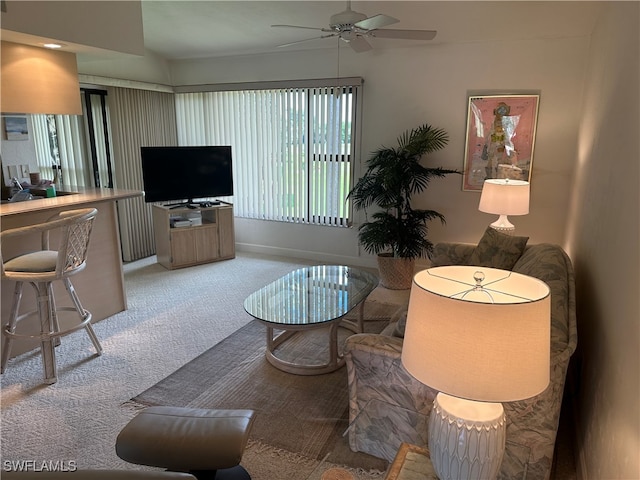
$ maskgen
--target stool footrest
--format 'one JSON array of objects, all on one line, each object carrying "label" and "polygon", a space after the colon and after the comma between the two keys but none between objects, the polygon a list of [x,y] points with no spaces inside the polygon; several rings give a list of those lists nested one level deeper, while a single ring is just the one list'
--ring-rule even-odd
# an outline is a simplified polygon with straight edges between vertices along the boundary
[{"label": "stool footrest", "polygon": [[170,470],[185,472],[203,470],[214,470],[230,468],[239,464],[248,439],[249,432],[255,416],[253,410],[231,410],[201,409],[161,406],[148,408],[142,411],[123,428],[116,440],[116,453],[122,459],[131,463],[166,468]]},{"label": "stool footrest", "polygon": [[[92,314],[86,310],[84,310],[84,315],[81,322],[67,329],[54,332],[39,333],[31,334],[19,333],[11,332],[9,326],[5,326],[4,331],[4,335],[13,339],[19,339],[23,340],[32,339],[38,339],[43,341],[64,336],[70,334],[86,327],[92,320]],[[32,316],[38,315],[39,311],[33,311],[22,314],[16,318],[18,323],[25,318]],[[58,307],[55,312],[67,311],[76,312],[75,307]]]}]

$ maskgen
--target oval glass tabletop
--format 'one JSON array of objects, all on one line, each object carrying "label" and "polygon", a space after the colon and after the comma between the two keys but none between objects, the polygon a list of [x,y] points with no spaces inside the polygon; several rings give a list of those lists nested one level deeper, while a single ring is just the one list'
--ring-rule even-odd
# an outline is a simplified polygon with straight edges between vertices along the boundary
[{"label": "oval glass tabletop", "polygon": [[376,276],[364,270],[346,266],[328,265],[321,265],[298,269],[276,280],[250,295],[244,302],[244,307],[247,313],[260,320],[279,325],[308,325],[329,322],[342,317],[364,300],[379,283]]}]

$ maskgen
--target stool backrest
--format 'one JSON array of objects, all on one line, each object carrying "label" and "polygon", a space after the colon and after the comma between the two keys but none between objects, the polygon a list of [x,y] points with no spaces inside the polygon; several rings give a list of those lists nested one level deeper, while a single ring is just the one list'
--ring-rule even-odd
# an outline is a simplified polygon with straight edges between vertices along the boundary
[{"label": "stool backrest", "polygon": [[[63,211],[49,218],[47,222],[49,225],[57,221],[62,221],[60,238],[58,244],[58,262],[56,267],[56,271],[61,273],[79,269],[85,267],[88,251],[89,242],[95,217],[97,213],[97,209],[78,209],[80,210]],[[49,249],[49,230],[43,231],[43,249]]]},{"label": "stool backrest", "polygon": [[[60,212],[47,219],[44,223],[10,229],[0,233],[0,239],[23,235],[41,233],[41,250],[51,250],[50,243],[50,231],[59,230],[58,244],[56,249],[58,253],[55,274],[58,279],[64,274],[83,269],[86,265],[90,237],[97,212],[96,208],[86,208]],[[0,265],[5,265],[0,253]],[[4,267],[1,274],[5,275]]]}]

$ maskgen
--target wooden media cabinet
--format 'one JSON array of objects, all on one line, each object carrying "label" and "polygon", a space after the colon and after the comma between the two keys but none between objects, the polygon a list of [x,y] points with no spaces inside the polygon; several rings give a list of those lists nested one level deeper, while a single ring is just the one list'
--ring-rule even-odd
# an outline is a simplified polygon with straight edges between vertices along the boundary
[{"label": "wooden media cabinet", "polygon": [[177,206],[153,205],[153,224],[155,236],[157,261],[167,269],[172,269],[185,267],[222,260],[235,258],[234,214],[232,204],[220,201],[219,204],[211,206],[199,206],[195,208],[190,208],[186,206]]}]

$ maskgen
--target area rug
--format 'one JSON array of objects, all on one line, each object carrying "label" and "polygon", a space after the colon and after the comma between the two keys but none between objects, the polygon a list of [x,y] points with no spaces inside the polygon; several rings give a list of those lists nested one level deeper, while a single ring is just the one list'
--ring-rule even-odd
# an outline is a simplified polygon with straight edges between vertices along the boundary
[{"label": "area rug", "polygon": [[[182,406],[196,408],[252,408],[257,414],[250,436],[250,440],[309,458],[367,470],[385,470],[387,462],[368,455],[351,452],[344,434],[348,426],[348,393],[346,367],[328,374],[309,376],[292,375],[274,368],[265,360],[266,328],[260,322],[253,320],[218,344],[155,385],[133,398],[131,402],[142,407],[156,405]],[[322,329],[299,333],[296,339],[287,343],[288,353],[296,355],[295,351],[312,351],[322,358],[326,355],[326,332]],[[365,332],[380,332],[399,308],[395,305],[367,302],[365,309]],[[350,333],[345,329],[339,328],[340,346]]]}]

